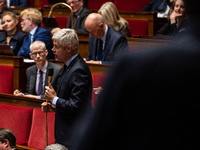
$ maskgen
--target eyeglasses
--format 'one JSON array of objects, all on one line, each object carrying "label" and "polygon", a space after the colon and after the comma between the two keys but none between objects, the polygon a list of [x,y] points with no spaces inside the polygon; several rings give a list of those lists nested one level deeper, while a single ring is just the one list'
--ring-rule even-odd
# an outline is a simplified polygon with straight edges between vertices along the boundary
[{"label": "eyeglasses", "polygon": [[45,51],[41,51],[39,52],[35,52],[30,54],[35,57],[36,55],[37,57],[37,53],[40,57],[44,52]]},{"label": "eyeglasses", "polygon": [[73,1],[66,4],[70,5],[73,4],[74,5],[81,0],[76,0],[78,1]]}]

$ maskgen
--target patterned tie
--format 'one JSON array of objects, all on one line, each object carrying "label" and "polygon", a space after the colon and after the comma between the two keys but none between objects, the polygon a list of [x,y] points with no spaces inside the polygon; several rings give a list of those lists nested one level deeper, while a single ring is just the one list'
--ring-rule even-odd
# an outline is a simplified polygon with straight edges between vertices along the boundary
[{"label": "patterned tie", "polygon": [[100,38],[98,41],[98,48],[97,53],[96,60],[98,60],[102,61],[102,56],[103,46],[103,42]]},{"label": "patterned tie", "polygon": [[42,95],[43,89],[43,73],[40,69],[39,74],[40,74],[38,88],[38,95]]}]

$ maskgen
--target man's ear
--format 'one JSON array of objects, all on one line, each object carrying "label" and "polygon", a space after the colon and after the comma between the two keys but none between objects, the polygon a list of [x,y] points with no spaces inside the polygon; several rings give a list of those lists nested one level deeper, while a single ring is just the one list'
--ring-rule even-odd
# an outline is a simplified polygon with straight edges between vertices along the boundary
[{"label": "man's ear", "polygon": [[6,138],[5,141],[3,143],[4,147],[7,148],[10,146],[9,142]]},{"label": "man's ear", "polygon": [[69,45],[68,44],[67,49],[68,52],[71,51],[71,45]]},{"label": "man's ear", "polygon": [[32,59],[32,56],[30,52],[29,54],[31,59]]},{"label": "man's ear", "polygon": [[48,54],[48,50],[45,50],[46,57]]},{"label": "man's ear", "polygon": [[104,26],[104,24],[103,23],[99,23],[100,28],[103,28]]}]

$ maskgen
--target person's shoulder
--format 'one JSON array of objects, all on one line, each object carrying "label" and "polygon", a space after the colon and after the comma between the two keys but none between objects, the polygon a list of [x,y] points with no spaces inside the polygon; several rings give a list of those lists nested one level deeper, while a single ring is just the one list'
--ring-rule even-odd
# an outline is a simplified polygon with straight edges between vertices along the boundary
[{"label": "person's shoulder", "polygon": [[51,37],[51,36],[50,32],[46,29],[42,27],[38,27],[36,30],[34,37],[35,36],[41,36],[45,35],[46,36]]},{"label": "person's shoulder", "polygon": [[0,39],[5,39],[6,37],[6,32],[4,31],[0,31],[0,36],[1,34]]},{"label": "person's shoulder", "polygon": [[125,39],[126,39],[121,32],[116,30],[111,27],[108,26],[108,34],[114,38],[115,39],[122,39],[120,38]]},{"label": "person's shoulder", "polygon": [[16,34],[20,36],[26,36],[26,34],[25,33],[20,31],[21,30],[16,30]]},{"label": "person's shoulder", "polygon": [[83,7],[83,10],[82,11],[86,13],[91,13],[93,12],[86,7]]},{"label": "person's shoulder", "polygon": [[53,67],[55,69],[61,69],[63,67],[60,65],[52,62],[48,62],[50,67]]},{"label": "person's shoulder", "polygon": [[29,67],[28,67],[26,72],[28,73],[34,71],[37,67],[35,63],[34,65],[33,65]]}]

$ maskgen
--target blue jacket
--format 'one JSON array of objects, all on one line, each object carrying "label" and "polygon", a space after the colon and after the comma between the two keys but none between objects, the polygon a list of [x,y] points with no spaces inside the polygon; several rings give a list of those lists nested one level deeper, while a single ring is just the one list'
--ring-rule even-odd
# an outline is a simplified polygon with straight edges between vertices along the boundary
[{"label": "blue jacket", "polygon": [[[151,2],[147,4],[144,8],[141,9],[141,11],[154,12],[160,12],[164,10],[166,8],[164,7],[163,6],[163,10],[160,10],[159,8],[161,5],[163,1],[164,0],[152,0]],[[171,8],[171,4],[173,4],[168,1],[170,0],[166,0],[165,2],[165,6],[169,5]]]},{"label": "blue jacket", "polygon": [[10,2],[10,6],[21,7],[28,7],[28,0],[11,0]]},{"label": "blue jacket", "polygon": [[[54,59],[54,56],[52,50],[51,52],[53,45],[53,44],[52,40],[51,35],[45,28],[39,27],[36,29],[35,35],[34,33],[33,38],[33,42],[36,41],[43,41],[46,45],[47,51],[48,49],[48,54],[47,59]],[[31,43],[29,41],[29,35],[26,35],[23,41],[23,43],[17,55],[18,56],[24,56],[26,58],[30,58],[29,54],[30,52],[30,45]]]}]

